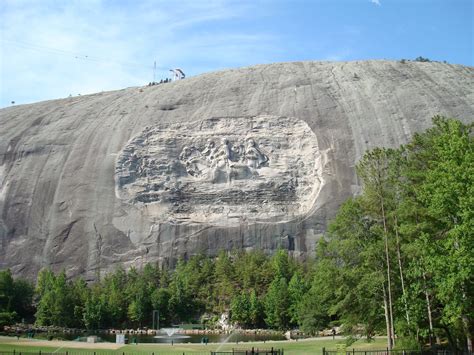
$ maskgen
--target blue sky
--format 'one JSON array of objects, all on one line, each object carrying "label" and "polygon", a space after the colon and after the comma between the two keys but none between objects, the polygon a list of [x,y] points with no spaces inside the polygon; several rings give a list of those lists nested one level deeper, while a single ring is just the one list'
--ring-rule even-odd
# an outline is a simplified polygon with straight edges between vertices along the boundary
[{"label": "blue sky", "polygon": [[157,79],[169,76],[168,68],[181,67],[188,76],[221,69],[265,63],[308,60],[327,61],[345,61],[371,59],[413,59],[420,56],[456,64],[474,65],[473,30],[474,13],[472,0],[271,0],[264,1],[208,0],[181,1],[135,0],[38,0],[34,1],[12,0],[0,0],[0,7],[0,85],[0,107],[11,106],[11,101],[20,104],[141,85],[153,80],[153,61],[157,63]]}]

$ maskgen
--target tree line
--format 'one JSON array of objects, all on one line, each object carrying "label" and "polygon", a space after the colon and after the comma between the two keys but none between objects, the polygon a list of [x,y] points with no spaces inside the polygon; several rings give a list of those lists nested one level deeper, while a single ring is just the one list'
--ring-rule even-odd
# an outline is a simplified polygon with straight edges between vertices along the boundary
[{"label": "tree line", "polygon": [[[474,261],[474,157],[472,125],[465,125],[458,121],[436,116],[433,120],[434,127],[421,134],[415,134],[410,143],[397,149],[375,149],[365,154],[357,166],[357,173],[363,185],[363,193],[345,202],[329,228],[327,237],[319,244],[312,301],[313,319],[318,315],[336,315],[348,327],[356,327],[368,336],[385,329],[389,348],[393,347],[400,337],[418,340],[426,339],[431,343],[440,338],[448,339],[453,348],[472,350],[474,319],[473,275]],[[332,301],[326,298],[334,294]]]},{"label": "tree line", "polygon": [[[307,288],[309,274],[306,269],[307,265],[291,258],[285,250],[278,250],[272,257],[260,251],[221,251],[215,259],[199,254],[187,260],[180,260],[174,270],[162,269],[156,264],[148,263],[141,269],[132,268],[127,271],[120,268],[92,284],[88,284],[81,278],[68,281],[65,272],[55,273],[47,269],[40,270],[35,287],[20,279],[14,281],[9,270],[0,272],[0,296],[9,288],[1,280],[27,285],[29,292],[23,295],[37,325],[93,329],[143,327],[152,327],[152,311],[158,309],[161,327],[184,322],[199,322],[214,325],[222,313],[229,312],[232,321],[243,327],[265,327],[277,329],[285,329],[297,325],[298,313],[298,304]],[[2,302],[3,310],[10,313],[8,321],[19,320],[22,315],[11,301],[8,305]],[[21,295],[15,291],[10,298],[14,300]],[[33,311],[32,304],[36,306]]]},{"label": "tree line", "polygon": [[[282,330],[297,327],[310,334],[326,327],[342,325],[345,333],[362,335],[370,339],[376,334],[387,334],[387,347],[409,347],[416,343],[433,343],[447,340],[453,349],[472,351],[474,323],[474,295],[473,291],[474,243],[474,157],[472,124],[466,125],[457,120],[436,116],[433,120],[433,127],[422,133],[415,134],[409,143],[397,149],[376,148],[366,153],[358,163],[356,171],[363,188],[359,195],[348,200],[341,207],[318,246],[315,258],[303,262],[293,259],[283,249],[270,256],[258,251],[222,251],[215,259],[200,255],[179,261],[175,270],[165,270],[149,263],[142,269],[119,270],[88,286],[82,279],[68,280],[65,274],[42,270],[39,274],[34,294],[37,324],[90,328],[151,326],[153,310],[159,310],[161,325],[193,321],[214,324],[220,314],[229,311],[232,322],[247,328],[265,327]],[[0,273],[0,315],[13,309],[19,315],[31,306],[34,292],[21,292],[30,302],[11,301],[17,296],[5,294],[4,280],[9,271]]]}]

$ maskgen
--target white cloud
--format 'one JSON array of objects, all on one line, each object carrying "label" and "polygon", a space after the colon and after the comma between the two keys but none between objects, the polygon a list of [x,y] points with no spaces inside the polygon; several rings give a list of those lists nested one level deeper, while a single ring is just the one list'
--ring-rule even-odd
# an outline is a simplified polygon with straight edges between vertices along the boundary
[{"label": "white cloud", "polygon": [[370,0],[370,2],[378,6],[381,6],[380,0]]}]

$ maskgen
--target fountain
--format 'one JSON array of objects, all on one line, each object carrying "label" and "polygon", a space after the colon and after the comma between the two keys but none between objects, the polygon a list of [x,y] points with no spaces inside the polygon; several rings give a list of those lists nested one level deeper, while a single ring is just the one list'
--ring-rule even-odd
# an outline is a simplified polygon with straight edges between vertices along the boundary
[{"label": "fountain", "polygon": [[159,332],[167,334],[165,335],[158,335],[154,336],[154,338],[161,339],[170,339],[168,340],[183,339],[190,338],[190,336],[186,335],[176,334],[183,330],[184,329],[180,328],[173,327],[171,328],[161,328]]},{"label": "fountain", "polygon": [[165,332],[169,337],[171,337],[176,333],[182,329],[178,328],[161,328],[161,331]]}]

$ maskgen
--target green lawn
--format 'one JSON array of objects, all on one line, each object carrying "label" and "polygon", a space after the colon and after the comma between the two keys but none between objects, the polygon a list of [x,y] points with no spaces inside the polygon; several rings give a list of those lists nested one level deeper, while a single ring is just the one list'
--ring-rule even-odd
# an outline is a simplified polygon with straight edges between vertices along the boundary
[{"label": "green lawn", "polygon": [[[338,344],[343,343],[344,339],[339,339],[333,340],[329,338],[324,338],[308,340],[290,341],[255,342],[241,343],[237,344],[231,343],[220,346],[220,344],[208,344],[207,346],[202,344],[176,344],[172,346],[168,344],[148,344],[126,345],[117,350],[91,349],[86,349],[70,348],[66,347],[62,348],[42,346],[28,345],[23,342],[18,342],[18,345],[5,343],[15,341],[15,338],[10,338],[2,337],[0,340],[0,352],[15,350],[16,353],[24,352],[61,353],[67,352],[71,355],[84,355],[96,353],[96,355],[120,355],[145,354],[166,355],[164,354],[176,355],[181,354],[208,355],[219,347],[219,350],[230,350],[233,348],[245,349],[258,348],[263,348],[267,349],[272,347],[277,348],[284,349],[285,354],[292,355],[321,354],[323,346],[329,349],[336,349]],[[384,349],[386,345],[386,339],[380,338],[369,344],[362,340],[351,345],[348,349]]]}]

